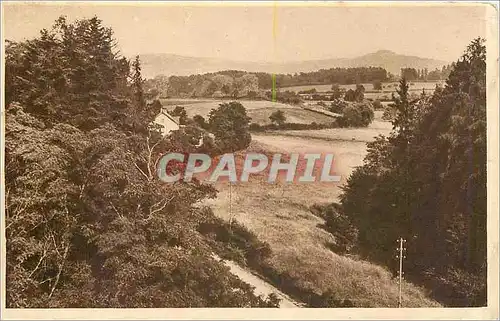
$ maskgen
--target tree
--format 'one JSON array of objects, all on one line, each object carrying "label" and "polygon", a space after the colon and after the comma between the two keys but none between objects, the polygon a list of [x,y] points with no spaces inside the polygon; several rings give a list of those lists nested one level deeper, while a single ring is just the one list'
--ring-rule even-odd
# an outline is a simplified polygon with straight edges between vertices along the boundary
[{"label": "tree", "polygon": [[112,94],[115,89],[125,93],[128,88],[129,65],[125,58],[114,58],[112,31],[102,26],[101,21],[96,17],[85,20],[79,20],[70,26],[62,16],[55,23],[51,30],[42,30],[38,38],[19,43],[11,43],[6,49],[6,63],[9,73],[7,77],[8,103],[16,101],[28,111],[43,120],[56,119],[70,123],[78,128],[88,130],[99,126],[106,122],[116,121],[121,122],[122,126],[130,126],[122,97]]},{"label": "tree", "polygon": [[143,86],[144,81],[142,77],[141,71],[140,60],[138,54],[132,64],[132,86],[134,94],[135,100],[136,105],[142,107],[145,105],[145,102]]},{"label": "tree", "polygon": [[409,240],[409,253],[405,272],[408,278],[414,282],[431,287],[436,298],[451,306],[480,306],[486,303],[486,115],[486,75],[485,48],[482,39],[476,39],[467,48],[466,52],[453,66],[444,88],[436,90],[431,97],[422,96],[414,100],[409,100],[407,79],[401,79],[392,107],[395,112],[392,131],[390,137],[380,137],[367,145],[368,151],[364,165],[356,169],[349,179],[341,198],[341,209],[358,231],[357,242],[361,252],[372,259],[391,266],[393,261],[393,245],[396,238],[401,236]]},{"label": "tree", "polygon": [[373,106],[374,110],[383,110],[384,106],[383,108],[383,105],[380,100],[376,99],[373,103]]},{"label": "tree", "polygon": [[193,118],[193,120],[197,125],[203,129],[207,130],[209,128],[208,124],[205,120],[203,116],[199,115],[195,115]]},{"label": "tree", "polygon": [[338,119],[339,125],[343,127],[365,127],[369,125],[373,121],[374,117],[374,113],[372,108],[369,103],[355,103],[349,104],[343,108],[343,116]]},{"label": "tree", "polygon": [[179,117],[179,124],[181,125],[185,125],[187,121],[188,118],[187,113],[184,107],[182,106],[177,106],[170,112],[169,112],[172,116]]},{"label": "tree", "polygon": [[286,118],[284,112],[280,110],[277,110],[271,114],[269,118],[271,121],[271,122],[276,124],[279,126],[283,125],[286,121]]},{"label": "tree", "polygon": [[397,137],[401,138],[402,141],[408,141],[412,138],[410,137],[414,125],[415,109],[415,105],[410,103],[408,90],[409,88],[406,78],[402,78],[399,83],[399,87],[396,91],[397,95],[393,97],[393,108],[395,108],[397,112],[396,118],[392,121],[393,129],[398,134]]},{"label": "tree", "polygon": [[231,92],[231,90],[229,86],[225,84],[225,85],[222,86],[221,91],[224,95],[228,96]]},{"label": "tree", "polygon": [[382,82],[380,81],[377,81],[373,82],[373,90],[382,90]]},{"label": "tree", "polygon": [[342,97],[343,93],[342,87],[341,89],[339,85],[340,84],[332,84],[331,91],[332,89],[332,99],[338,99]]},{"label": "tree", "polygon": [[154,118],[149,109],[162,108],[158,103],[143,104],[139,62],[137,58],[132,78],[129,62],[114,51],[111,33],[96,17],[69,24],[61,17],[50,31],[45,30],[35,39],[8,45],[6,59],[6,95],[9,101],[6,111],[5,151],[6,227],[6,305],[11,308],[162,307],[204,307],[215,306],[238,307],[250,306],[261,307],[270,304],[253,294],[253,289],[230,273],[226,267],[212,258],[211,242],[197,230],[200,224],[214,218],[213,213],[200,210],[195,204],[217,193],[212,187],[198,183],[163,184],[156,175],[156,161],[166,152],[197,152],[196,132],[187,129],[181,130],[166,138],[153,131],[145,130]]},{"label": "tree", "polygon": [[356,89],[354,92],[354,101],[358,102],[362,102],[364,98],[364,94],[365,90],[364,86],[362,84],[358,84],[356,85]]},{"label": "tree", "polygon": [[247,98],[250,99],[254,99],[258,98],[258,93],[255,91],[250,90],[249,92],[248,90]]},{"label": "tree", "polygon": [[347,105],[348,105],[344,100],[340,99],[336,99],[334,100],[333,100],[329,108],[330,111],[334,113],[339,113],[339,114],[343,113],[344,110]]},{"label": "tree", "polygon": [[417,70],[414,68],[402,68],[401,71],[401,78],[405,78],[407,81],[411,81],[418,80],[419,78]]},{"label": "tree", "polygon": [[206,96],[210,97],[217,91],[218,87],[216,83],[212,81],[210,81],[210,83],[206,90],[205,95]]},{"label": "tree", "polygon": [[208,122],[211,130],[215,137],[215,142],[221,152],[232,152],[243,149],[249,146],[251,140],[251,136],[249,132],[249,127],[250,117],[247,116],[245,107],[238,102],[231,102],[229,103],[224,103],[219,105],[219,108],[211,110]]},{"label": "tree", "polygon": [[344,96],[344,100],[347,101],[352,102],[356,101],[356,94],[354,90],[351,89],[347,90],[347,91]]}]

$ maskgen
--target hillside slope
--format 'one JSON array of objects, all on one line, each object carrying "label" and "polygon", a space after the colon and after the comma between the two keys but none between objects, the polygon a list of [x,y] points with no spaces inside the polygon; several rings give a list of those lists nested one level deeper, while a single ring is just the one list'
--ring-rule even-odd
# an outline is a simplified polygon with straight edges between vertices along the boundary
[{"label": "hillside slope", "polygon": [[[340,191],[339,186],[328,183],[295,184],[267,183],[264,175],[251,176],[248,183],[234,184],[230,193],[228,182],[221,182],[216,185],[219,192],[217,199],[205,201],[219,217],[228,220],[235,220],[256,234],[259,239],[268,243],[272,250],[272,256],[266,261],[277,273],[287,276],[287,284],[274,280],[273,285],[280,288],[292,297],[297,297],[299,291],[320,294],[329,291],[339,300],[347,300],[357,307],[396,307],[398,298],[398,284],[392,273],[388,269],[364,260],[358,257],[338,254],[329,249],[329,245],[335,242],[335,238],[321,227],[324,221],[309,211],[311,205],[330,202],[336,199]],[[265,151],[270,154],[276,153],[333,152],[337,160],[334,169],[343,176],[342,184],[355,166],[360,165],[366,152],[363,136],[385,132],[379,125],[365,129],[365,135],[353,132],[333,132],[326,130],[318,134],[318,139],[270,134],[252,135],[253,140],[247,152]],[[404,281],[403,288],[403,307],[435,307],[440,305],[428,297],[427,291]],[[289,280],[293,280],[294,292],[289,292],[281,287],[292,287]],[[302,134],[295,131],[294,135]]]}]

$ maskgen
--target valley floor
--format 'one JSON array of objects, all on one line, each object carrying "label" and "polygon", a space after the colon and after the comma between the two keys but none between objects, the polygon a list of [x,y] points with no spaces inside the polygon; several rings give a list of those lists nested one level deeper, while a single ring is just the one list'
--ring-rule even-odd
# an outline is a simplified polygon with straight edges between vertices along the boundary
[{"label": "valley floor", "polygon": [[[217,198],[206,202],[220,218],[234,219],[256,234],[261,240],[270,244],[273,253],[268,263],[278,272],[286,272],[297,281],[299,287],[311,289],[318,294],[331,290],[337,298],[350,300],[356,307],[396,307],[398,299],[398,286],[397,281],[389,270],[356,257],[339,255],[329,249],[327,244],[336,242],[334,237],[320,227],[324,220],[312,214],[308,207],[315,204],[336,202],[341,191],[340,187],[357,165],[361,165],[366,152],[365,142],[380,134],[388,135],[391,128],[390,123],[382,122],[378,116],[368,129],[333,129],[309,131],[287,131],[254,135],[248,151],[287,152],[329,152],[334,154],[334,171],[342,176],[341,183],[314,183],[302,184],[268,183],[263,176],[251,177],[249,183],[238,183],[233,185],[229,194],[229,183],[217,183],[219,193]],[[424,290],[405,282],[403,286],[403,307],[431,307],[440,305],[429,298]]]}]

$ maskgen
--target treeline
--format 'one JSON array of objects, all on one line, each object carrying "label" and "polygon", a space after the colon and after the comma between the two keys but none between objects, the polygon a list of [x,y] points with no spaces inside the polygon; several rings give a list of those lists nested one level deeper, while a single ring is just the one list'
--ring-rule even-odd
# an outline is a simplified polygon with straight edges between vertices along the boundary
[{"label": "treeline", "polygon": [[432,96],[424,96],[416,100],[409,100],[407,80],[403,79],[394,102],[396,113],[393,123],[393,130],[389,137],[380,136],[375,141],[368,144],[368,152],[363,165],[355,170],[348,180],[339,204],[334,204],[323,209],[322,213],[328,230],[335,234],[338,248],[344,251],[356,251],[371,259],[396,269],[395,250],[398,237],[405,237],[407,252],[404,264],[405,276],[412,281],[427,287],[435,298],[449,306],[486,306],[487,233],[486,172],[486,52],[483,39],[476,39],[467,48],[466,52],[453,66],[444,88],[438,88]]},{"label": "treeline", "polygon": [[429,81],[446,80],[449,76],[451,71],[454,67],[454,64],[444,65],[441,69],[435,68],[437,69],[429,71],[427,68],[422,69],[408,68],[401,68],[401,78],[405,78],[408,81]]},{"label": "treeline", "polygon": [[[199,231],[200,224],[214,220],[213,212],[200,210],[195,204],[216,194],[213,188],[199,182],[164,184],[155,176],[157,159],[166,152],[186,153],[200,151],[189,127],[164,138],[150,127],[161,106],[158,102],[146,103],[139,59],[130,62],[114,51],[115,41],[110,30],[96,17],[69,23],[63,18],[58,19],[50,30],[43,30],[38,38],[21,42],[7,42],[6,47],[5,83],[6,103],[5,167],[6,305],[11,308],[86,308],[236,307],[265,307],[277,305],[276,297],[265,299],[253,294],[253,288],[230,273],[229,269],[212,257],[212,241]],[[230,123],[214,115],[213,120],[219,120],[215,140],[228,141]],[[249,123],[236,105],[218,108],[214,113],[239,112],[241,122]],[[248,144],[248,135],[243,135],[242,145]]]},{"label": "treeline", "polygon": [[[158,76],[145,82],[145,90],[153,97],[222,97],[239,98],[244,97],[253,98],[266,98],[266,92],[273,88],[273,76],[269,73],[258,72],[254,73],[232,70],[200,75],[182,76]],[[370,82],[381,82],[389,80],[387,71],[379,67],[360,67],[356,68],[339,68],[323,69],[313,72],[290,74],[275,74],[277,88],[283,88],[300,85],[323,84],[354,84]]]}]

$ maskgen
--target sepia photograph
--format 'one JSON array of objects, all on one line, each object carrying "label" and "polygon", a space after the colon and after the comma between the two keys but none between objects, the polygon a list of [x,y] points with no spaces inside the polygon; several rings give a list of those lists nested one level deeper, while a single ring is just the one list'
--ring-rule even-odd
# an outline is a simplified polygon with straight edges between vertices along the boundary
[{"label": "sepia photograph", "polygon": [[498,319],[499,260],[498,255],[498,3],[492,2],[198,2],[2,1],[1,189],[1,306],[4,319],[73,318],[284,319],[392,319]]}]

